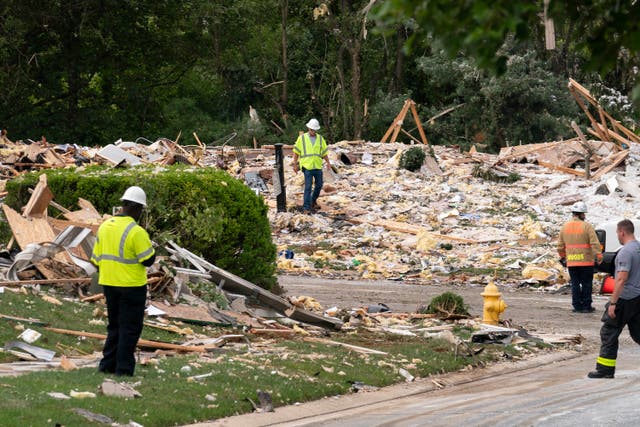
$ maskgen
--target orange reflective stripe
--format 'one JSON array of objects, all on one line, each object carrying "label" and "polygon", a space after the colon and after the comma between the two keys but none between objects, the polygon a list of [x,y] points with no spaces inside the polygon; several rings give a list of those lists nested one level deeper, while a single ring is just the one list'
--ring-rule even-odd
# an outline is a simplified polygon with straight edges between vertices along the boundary
[{"label": "orange reflective stripe", "polygon": [[566,247],[569,248],[589,248],[592,246],[589,244],[567,244]]},{"label": "orange reflective stripe", "polygon": [[579,262],[568,262],[568,264],[566,264],[570,267],[581,266],[592,266],[596,263],[593,262],[583,261]]}]

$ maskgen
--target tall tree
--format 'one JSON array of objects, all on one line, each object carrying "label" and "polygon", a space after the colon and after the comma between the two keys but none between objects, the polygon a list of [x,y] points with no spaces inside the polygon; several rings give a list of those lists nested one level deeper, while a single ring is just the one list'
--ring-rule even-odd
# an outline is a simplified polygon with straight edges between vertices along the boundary
[{"label": "tall tree", "polygon": [[[452,57],[461,52],[475,58],[479,65],[500,73],[506,70],[507,56],[500,51],[507,37],[512,36],[519,40],[527,40],[531,35],[531,28],[541,25],[540,15],[544,12],[542,2],[503,0],[468,0],[456,2],[445,0],[388,0],[379,4],[375,15],[388,25],[413,17],[423,29],[440,42]],[[604,75],[615,68],[619,61],[626,56],[637,58],[640,53],[640,1],[599,0],[550,0],[548,14],[560,25],[571,23],[576,34],[580,34],[577,47],[586,53],[586,67]],[[640,82],[635,82],[634,98],[640,102]]]}]

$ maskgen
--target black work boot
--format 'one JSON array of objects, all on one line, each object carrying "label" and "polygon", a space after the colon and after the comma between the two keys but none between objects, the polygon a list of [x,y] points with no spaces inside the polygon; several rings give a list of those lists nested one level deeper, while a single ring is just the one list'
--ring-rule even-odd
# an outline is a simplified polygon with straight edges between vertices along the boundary
[{"label": "black work boot", "polygon": [[613,372],[609,372],[609,373],[596,370],[588,373],[588,378],[593,378],[597,379],[601,378],[605,378],[609,379],[614,378],[614,374]]}]

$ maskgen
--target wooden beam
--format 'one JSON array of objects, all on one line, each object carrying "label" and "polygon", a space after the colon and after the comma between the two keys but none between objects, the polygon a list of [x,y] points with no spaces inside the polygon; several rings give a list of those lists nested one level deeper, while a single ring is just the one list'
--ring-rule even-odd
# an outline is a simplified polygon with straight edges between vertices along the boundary
[{"label": "wooden beam", "polygon": [[0,286],[4,286],[8,287],[19,286],[35,285],[37,284],[41,285],[78,284],[90,283],[93,278],[82,277],[84,278],[70,278],[48,279],[25,280],[11,281],[0,281]]},{"label": "wooden beam", "polygon": [[340,346],[360,353],[367,354],[387,355],[388,353],[381,351],[367,348],[341,342],[331,340],[322,338],[312,337],[306,337],[303,341],[309,342]]},{"label": "wooden beam", "polygon": [[382,143],[386,142],[390,135],[394,133],[389,142],[396,142],[396,138],[408,110],[409,106],[409,99],[405,101],[405,102],[401,110],[392,123],[381,140]]},{"label": "wooden beam", "polygon": [[445,235],[428,231],[423,227],[411,224],[387,220],[378,219],[376,220],[369,220],[359,217],[347,219],[347,221],[358,224],[368,224],[382,227],[389,230],[402,232],[404,233],[417,235],[423,233],[427,233],[435,237],[446,240],[453,240],[461,243],[476,244],[481,242],[476,240],[472,240],[454,236]]},{"label": "wooden beam", "polygon": [[620,131],[625,134],[625,136],[634,142],[639,143],[640,143],[640,136],[637,135],[621,124],[605,111],[603,111],[603,113],[609,120],[612,124],[612,126]]},{"label": "wooden beam", "polygon": [[419,144],[423,144],[423,143],[412,135],[407,131],[401,128],[400,130],[406,135],[410,137],[413,141]]},{"label": "wooden beam", "polygon": [[[580,107],[585,113],[589,119],[594,129],[597,133],[597,137],[602,140],[607,140],[605,136],[600,132],[598,132],[598,127],[596,124],[598,123],[592,115],[582,100],[575,91],[570,90],[570,92]],[[571,89],[571,85],[570,88]]]},{"label": "wooden beam", "polygon": [[604,114],[604,110],[599,105],[597,108],[601,123],[603,132],[607,138],[606,141],[610,141],[608,125],[607,124],[606,117]]},{"label": "wooden beam", "polygon": [[[175,344],[139,339],[137,343],[137,347],[147,347],[180,351],[189,352],[206,352],[207,348],[203,346],[183,346]],[[106,335],[102,334],[80,331],[70,330],[50,327],[46,327],[45,329],[52,332],[69,335],[79,336],[98,339],[106,339]]]},{"label": "wooden beam", "polygon": [[584,172],[581,172],[574,169],[549,163],[548,162],[538,161],[539,165],[550,169],[559,171],[571,174],[582,177],[584,177]]},{"label": "wooden beam", "polygon": [[608,160],[612,162],[608,166],[602,167],[595,173],[593,174],[592,179],[596,180],[616,167],[628,156],[630,150],[624,150],[609,157],[603,160],[603,163]]},{"label": "wooden beam", "polygon": [[[491,166],[492,167],[500,164],[507,160],[509,160],[513,158],[522,157],[535,152],[548,149],[564,143],[572,141],[574,139],[570,139],[570,140],[550,142],[550,143],[535,144],[536,147],[513,153],[497,159]],[[515,148],[519,146],[515,146],[511,148]]]},{"label": "wooden beam", "polygon": [[416,109],[414,100],[413,102],[412,100],[410,106],[412,114],[418,128],[418,130],[422,140],[422,144],[429,145],[429,143],[426,136]]},{"label": "wooden beam", "polygon": [[27,218],[33,217],[36,218],[47,218],[47,208],[50,202],[53,198],[53,194],[48,187],[46,174],[40,175],[38,183],[24,208],[23,216]]}]

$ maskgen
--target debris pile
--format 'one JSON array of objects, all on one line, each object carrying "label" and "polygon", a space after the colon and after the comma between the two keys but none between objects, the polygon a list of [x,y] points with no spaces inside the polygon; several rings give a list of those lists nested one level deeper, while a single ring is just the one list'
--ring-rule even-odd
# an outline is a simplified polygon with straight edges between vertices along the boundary
[{"label": "debris pile", "polygon": [[[291,145],[284,146],[287,211],[276,210],[277,176],[273,145],[250,149],[233,146],[206,146],[194,135],[197,145],[185,146],[164,137],[154,142],[141,138],[134,142],[118,141],[102,149],[52,145],[45,140],[12,142],[2,133],[2,175],[9,179],[29,170],[89,163],[105,163],[113,166],[184,163],[197,167],[223,167],[265,198],[279,255],[277,262],[280,273],[328,277],[399,280],[425,284],[482,282],[487,275],[500,275],[505,285],[522,286],[536,285],[556,291],[566,285],[567,274],[556,258],[555,239],[562,223],[570,217],[567,206],[581,199],[590,207],[586,219],[596,225],[605,221],[635,217],[640,210],[640,191],[635,183],[640,174],[640,139],[605,113],[583,87],[572,81],[569,86],[592,123],[588,132],[599,139],[587,140],[576,125],[576,139],[510,147],[495,155],[450,147],[421,145],[427,154],[423,166],[413,173],[398,166],[407,145],[394,142],[342,141],[331,145],[329,155],[336,170],[327,170],[318,213],[304,216],[297,208],[302,202],[303,176],[291,171]],[[436,333],[445,337],[448,325],[428,314],[388,312],[383,305],[346,310],[335,307],[325,309],[310,296],[282,298],[220,268],[170,241],[166,248],[170,255],[149,269],[149,285],[153,300],[146,326],[166,330],[184,337],[180,344],[141,340],[141,348],[206,353],[235,341],[249,343],[246,335],[286,337],[295,335],[337,345],[348,345],[322,337],[330,331],[368,328],[388,334],[412,336]],[[101,304],[101,296],[91,284],[92,266],[88,261],[96,229],[107,216],[100,214],[87,200],[79,200],[80,210],[72,212],[59,205],[65,220],[46,217],[47,206],[55,203],[43,174],[22,214],[3,204],[3,213],[13,233],[12,243],[23,251],[2,261],[5,288],[60,286],[87,303]],[[54,356],[26,341],[37,340],[35,333],[25,331],[20,341],[7,342],[6,352],[51,363]],[[242,333],[195,338],[186,323],[237,327]],[[221,303],[206,302],[198,296],[198,287],[203,284],[219,291]],[[492,330],[476,340],[504,340],[517,335],[514,331]],[[105,336],[50,327],[49,331],[101,339]],[[390,129],[395,140],[402,127],[393,125]],[[455,319],[480,329],[469,319]],[[366,352],[375,350],[350,346],[352,350]],[[0,318],[15,319],[10,315],[0,313]],[[405,103],[403,117],[412,105]],[[38,319],[20,319],[30,324]]]}]

